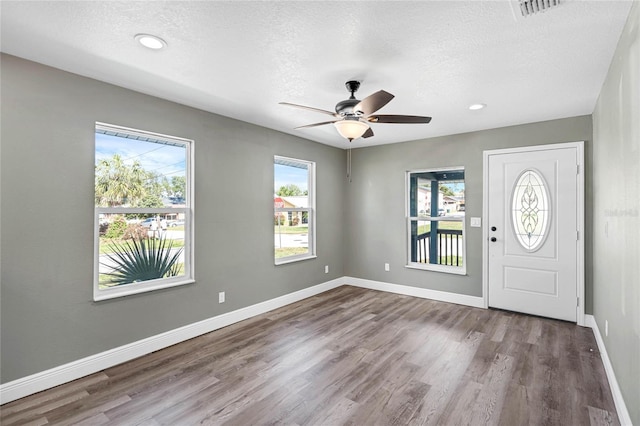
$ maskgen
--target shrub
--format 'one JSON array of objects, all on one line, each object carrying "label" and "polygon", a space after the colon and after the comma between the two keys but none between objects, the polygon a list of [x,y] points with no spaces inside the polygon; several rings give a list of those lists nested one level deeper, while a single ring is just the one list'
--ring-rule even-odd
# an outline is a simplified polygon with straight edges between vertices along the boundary
[{"label": "shrub", "polygon": [[274,215],[274,225],[284,225],[285,223],[285,216],[283,215]]},{"label": "shrub", "polygon": [[294,226],[298,226],[299,222],[299,218],[296,214],[295,217],[294,215],[291,221],[291,225]]},{"label": "shrub", "polygon": [[146,238],[148,235],[148,230],[144,227],[139,224],[128,224],[123,234],[122,239],[128,240],[129,239],[135,239],[140,240]]},{"label": "shrub", "polygon": [[106,238],[116,239],[121,238],[124,234],[127,224],[123,216],[118,216],[109,224],[105,234]]}]

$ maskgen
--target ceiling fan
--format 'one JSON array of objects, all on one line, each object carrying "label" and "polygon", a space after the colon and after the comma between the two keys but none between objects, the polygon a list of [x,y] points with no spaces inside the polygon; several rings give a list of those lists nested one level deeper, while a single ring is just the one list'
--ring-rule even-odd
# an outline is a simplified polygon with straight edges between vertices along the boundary
[{"label": "ceiling fan", "polygon": [[338,102],[335,107],[335,112],[281,101],[280,104],[317,112],[333,116],[333,120],[296,127],[296,129],[315,127],[330,124],[334,124],[341,136],[351,141],[360,137],[367,138],[375,135],[368,123],[389,123],[412,124],[427,123],[431,122],[431,117],[406,115],[383,115],[374,113],[391,101],[395,96],[385,91],[381,90],[361,100],[356,99],[354,94],[360,86],[360,81],[351,80],[344,83],[351,95],[348,99]]}]

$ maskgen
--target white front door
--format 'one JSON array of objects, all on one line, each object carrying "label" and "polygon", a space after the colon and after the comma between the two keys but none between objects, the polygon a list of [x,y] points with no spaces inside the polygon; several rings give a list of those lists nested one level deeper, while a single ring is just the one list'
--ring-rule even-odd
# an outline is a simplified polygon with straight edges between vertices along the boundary
[{"label": "white front door", "polygon": [[485,189],[486,217],[485,226],[487,262],[485,279],[488,283],[488,306],[498,308],[576,322],[581,311],[580,293],[583,279],[580,250],[583,246],[579,232],[582,227],[582,176],[579,166],[582,162],[582,144],[560,144],[547,146],[485,152]]}]

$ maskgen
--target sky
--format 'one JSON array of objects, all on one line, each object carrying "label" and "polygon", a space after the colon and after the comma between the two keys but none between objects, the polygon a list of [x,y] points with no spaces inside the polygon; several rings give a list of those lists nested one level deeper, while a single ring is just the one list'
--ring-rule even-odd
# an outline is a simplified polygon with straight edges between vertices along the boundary
[{"label": "sky", "polygon": [[103,159],[111,158],[115,154],[119,154],[127,165],[131,165],[134,161],[138,161],[145,170],[149,171],[153,171],[169,179],[173,176],[185,176],[186,160],[186,151],[184,147],[173,146],[159,143],[142,141],[97,133],[95,134],[95,158],[96,164]]},{"label": "sky", "polygon": [[289,184],[296,184],[303,192],[308,190],[308,170],[294,167],[277,164],[274,164],[274,193],[282,186],[285,186]]}]

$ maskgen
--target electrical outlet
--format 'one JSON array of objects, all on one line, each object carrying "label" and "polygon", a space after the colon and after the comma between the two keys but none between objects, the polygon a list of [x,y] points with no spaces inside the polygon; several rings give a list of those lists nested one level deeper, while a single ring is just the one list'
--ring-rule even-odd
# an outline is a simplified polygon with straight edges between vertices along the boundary
[{"label": "electrical outlet", "polygon": [[219,292],[219,303],[224,303],[225,301],[225,292]]},{"label": "electrical outlet", "polygon": [[608,320],[605,320],[605,336],[608,336]]},{"label": "electrical outlet", "polygon": [[390,271],[390,268],[389,263],[385,263],[385,271]]},{"label": "electrical outlet", "polygon": [[329,266],[327,265],[326,264],[324,270],[325,274],[329,273]]}]

